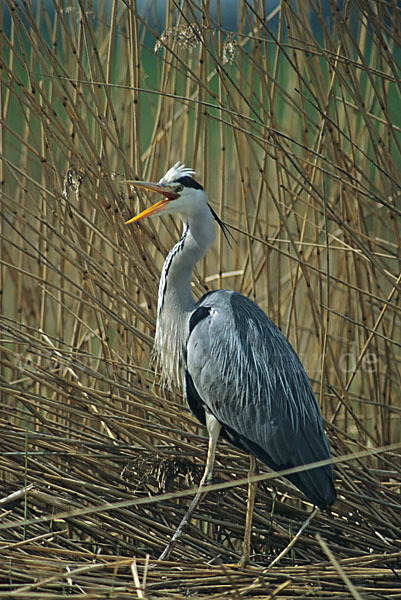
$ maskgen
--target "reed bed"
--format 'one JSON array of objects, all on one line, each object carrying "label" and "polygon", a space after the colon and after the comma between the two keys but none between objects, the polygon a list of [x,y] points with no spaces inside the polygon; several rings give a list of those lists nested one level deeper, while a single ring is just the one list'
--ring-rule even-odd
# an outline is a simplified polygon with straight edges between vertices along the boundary
[{"label": "reed bed", "polygon": [[[159,3],[129,1],[31,3],[6,0],[1,13],[0,151],[1,213],[1,297],[0,379],[1,393],[0,598],[209,598],[401,598],[401,444],[400,195],[401,145],[400,10],[396,3],[354,2],[280,2],[276,7],[258,0],[239,2],[236,24],[218,4],[168,1],[162,14]],[[269,569],[269,564],[288,544],[311,509],[300,493],[275,474],[263,472],[255,506],[251,565],[245,570],[237,567],[244,530],[248,457],[223,442],[219,444],[215,482],[168,563],[156,561],[180,520],[200,478],[206,455],[206,434],[186,408],[181,390],[164,389],[151,361],[159,277],[164,256],[181,232],[178,220],[149,221],[129,227],[123,223],[152,200],[121,182],[126,179],[158,180],[177,159],[196,170],[215,210],[233,232],[230,246],[220,231],[216,244],[194,274],[194,295],[226,286],[254,298],[288,336],[303,361],[321,405],[336,467],[337,502],[330,514],[319,514],[283,560]]]}]

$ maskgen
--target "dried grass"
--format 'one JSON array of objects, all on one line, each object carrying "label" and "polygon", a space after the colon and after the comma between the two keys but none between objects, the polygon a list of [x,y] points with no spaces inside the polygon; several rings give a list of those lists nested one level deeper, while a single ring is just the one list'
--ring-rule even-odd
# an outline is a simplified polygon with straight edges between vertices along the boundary
[{"label": "dried grass", "polygon": [[[244,597],[401,598],[400,484],[401,480],[400,326],[400,51],[398,34],[401,14],[395,4],[355,2],[324,10],[319,2],[283,2],[270,15],[259,1],[239,3],[239,29],[227,32],[219,11],[215,20],[189,0],[182,13],[175,1],[168,2],[166,22],[152,24],[152,10],[137,7],[135,2],[30,4],[7,1],[2,15],[0,167],[1,197],[1,449],[0,598],[132,598],[239,598]],[[332,515],[319,514],[280,565],[261,571],[289,542],[310,509],[301,494],[271,473],[262,475],[254,516],[253,567],[237,569],[245,518],[247,457],[221,441],[214,485],[176,549],[173,562],[162,564],[155,561],[181,518],[199,479],[206,453],[205,433],[185,407],[182,395],[161,389],[151,363],[158,278],[164,255],[179,234],[179,223],[151,221],[128,229],[123,223],[150,199],[133,197],[121,181],[127,178],[157,180],[176,159],[196,169],[216,210],[231,228],[236,240],[231,249],[222,235],[194,276],[194,294],[221,287],[236,289],[255,299],[291,339],[302,359],[320,399],[335,460],[338,496]]]}]

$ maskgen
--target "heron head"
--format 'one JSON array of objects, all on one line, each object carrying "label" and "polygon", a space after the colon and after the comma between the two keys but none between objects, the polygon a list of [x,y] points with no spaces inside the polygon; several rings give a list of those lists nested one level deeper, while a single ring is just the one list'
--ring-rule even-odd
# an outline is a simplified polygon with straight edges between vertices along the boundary
[{"label": "heron head", "polygon": [[196,173],[178,162],[171,168],[167,172],[158,183],[132,180],[123,182],[136,187],[156,192],[164,196],[163,199],[157,202],[126,222],[128,224],[138,221],[146,217],[161,215],[179,214],[184,217],[188,217],[194,214],[203,205],[207,205],[207,198],[203,187],[191,176]]}]

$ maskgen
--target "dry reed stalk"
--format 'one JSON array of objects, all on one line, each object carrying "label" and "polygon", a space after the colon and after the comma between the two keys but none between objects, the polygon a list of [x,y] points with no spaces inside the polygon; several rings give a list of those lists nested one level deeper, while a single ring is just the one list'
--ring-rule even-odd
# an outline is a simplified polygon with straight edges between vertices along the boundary
[{"label": "dry reed stalk", "polygon": [[[133,1],[90,4],[61,2],[42,7],[6,0],[0,37],[1,327],[0,345],[2,516],[1,530],[0,597],[54,598],[67,593],[76,597],[165,597],[236,598],[242,596],[351,598],[350,580],[361,597],[399,598],[400,561],[400,293],[400,141],[399,8],[379,3],[345,3],[341,10],[315,3],[283,2],[270,13],[262,1],[240,3],[237,31],[228,31],[224,12],[199,11],[195,2],[168,2],[163,25]],[[220,232],[214,248],[194,274],[194,295],[225,286],[253,297],[283,330],[299,352],[321,402],[335,459],[339,499],[331,515],[319,514],[280,565],[263,574],[256,565],[267,565],[286,547],[309,510],[300,494],[283,481],[269,476],[260,485],[254,514],[253,567],[242,571],[231,564],[239,558],[245,517],[247,457],[222,442],[219,446],[216,482],[175,551],[176,562],[152,565],[184,513],[188,495],[198,482],[206,451],[204,431],[186,409],[181,393],[161,389],[151,363],[158,280],[163,258],[181,230],[177,222],[150,221],[130,229],[123,222],[151,199],[144,195],[138,198],[119,182],[132,177],[157,180],[176,159],[196,168],[213,205],[232,230],[236,240],[230,248]],[[343,581],[315,535],[320,535],[344,577]]]}]

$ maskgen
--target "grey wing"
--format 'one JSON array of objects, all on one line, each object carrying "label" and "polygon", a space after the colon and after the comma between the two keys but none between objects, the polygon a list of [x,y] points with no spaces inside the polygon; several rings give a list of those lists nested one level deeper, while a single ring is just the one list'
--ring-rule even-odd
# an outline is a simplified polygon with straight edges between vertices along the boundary
[{"label": "grey wing", "polygon": [[[225,427],[225,435],[237,445],[256,455],[269,466],[275,469],[301,465],[330,457],[329,446],[323,430],[320,410],[305,372],[293,348],[279,330],[256,304],[244,296],[230,291],[221,290],[207,295],[202,299],[193,315],[186,347],[187,397],[189,385],[193,392]],[[322,506],[330,505],[336,499],[332,481],[332,465],[327,468],[308,472],[301,476],[289,477],[315,503]],[[322,482],[316,480],[318,474],[323,480],[323,499],[319,491]]]}]

